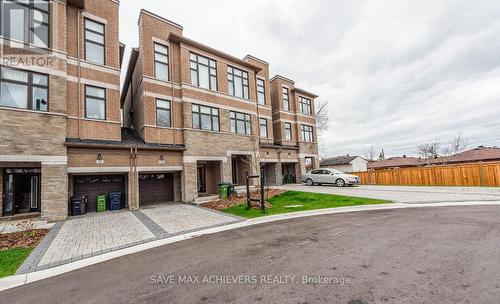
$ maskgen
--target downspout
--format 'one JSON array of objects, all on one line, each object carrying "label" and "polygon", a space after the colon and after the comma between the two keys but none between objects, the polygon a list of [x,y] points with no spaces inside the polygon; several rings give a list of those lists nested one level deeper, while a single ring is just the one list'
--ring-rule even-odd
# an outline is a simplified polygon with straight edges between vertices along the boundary
[{"label": "downspout", "polygon": [[77,92],[78,108],[78,137],[80,141],[83,140],[81,129],[82,129],[82,121],[81,116],[82,118],[81,91],[81,64],[80,60],[81,56],[80,54],[81,50],[81,39],[80,35],[81,17],[82,10],[78,10],[77,21],[77,84],[78,88]]},{"label": "downspout", "polygon": [[[171,122],[173,137],[173,144],[175,148],[176,142],[176,138],[175,119],[175,113],[174,109],[175,99],[174,81],[173,76],[173,66],[174,60],[169,61],[173,64],[169,65],[171,82],[172,88],[171,93],[172,91],[171,111]],[[172,58],[173,60],[173,51],[172,44],[170,44],[170,49],[172,52]]]}]

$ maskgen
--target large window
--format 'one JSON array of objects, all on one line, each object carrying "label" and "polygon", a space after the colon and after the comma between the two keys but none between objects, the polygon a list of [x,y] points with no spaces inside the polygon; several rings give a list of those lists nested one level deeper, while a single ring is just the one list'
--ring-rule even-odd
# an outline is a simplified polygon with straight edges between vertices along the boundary
[{"label": "large window", "polygon": [[39,47],[49,47],[49,15],[49,0],[44,0],[30,1],[26,0],[22,1],[18,0],[16,1],[1,1],[1,9],[2,15],[0,19],[2,31],[2,36],[25,43],[29,43]]},{"label": "large window", "polygon": [[171,106],[170,101],[161,99],[157,99],[156,102],[156,120],[157,126],[164,127],[171,127]]},{"label": "large window", "polygon": [[284,87],[283,87],[282,90],[283,102],[283,106],[284,110],[289,111],[290,111],[289,91],[289,89]]},{"label": "large window", "polygon": [[215,131],[219,131],[219,109],[215,108],[204,106],[193,104],[192,107],[192,118],[193,128],[198,129],[208,130]]},{"label": "large window", "polygon": [[106,89],[87,85],[85,87],[85,117],[87,118],[105,120],[106,118]]},{"label": "large window", "polygon": [[259,104],[264,105],[265,105],[265,83],[263,79],[257,78],[257,100]]},{"label": "large window", "polygon": [[247,99],[249,98],[249,93],[248,74],[247,72],[228,66],[228,90],[229,94],[235,96]]},{"label": "large window", "polygon": [[197,86],[207,89],[217,91],[217,80],[216,63],[215,61],[199,55],[190,52],[190,62],[191,80],[191,84]]},{"label": "large window", "polygon": [[100,64],[105,64],[105,28],[104,24],[85,18],[85,38],[84,36],[85,43],[85,60],[95,63]]},{"label": "large window", "polygon": [[48,85],[49,79],[48,75],[3,67],[0,67],[0,105],[2,106],[41,111],[48,111]]},{"label": "large window", "polygon": [[241,112],[235,112],[231,111],[230,114],[230,118],[231,132],[241,134],[251,134],[251,119],[249,114],[239,113]]},{"label": "large window", "polygon": [[268,138],[268,132],[267,119],[263,118],[259,118],[260,133],[260,137]]},{"label": "large window", "polygon": [[291,123],[287,123],[286,121],[285,126],[285,139],[288,140],[292,140],[292,132]]},{"label": "large window", "polygon": [[306,98],[300,97],[299,99],[300,103],[301,111],[303,114],[310,115],[312,114],[311,100]]},{"label": "large window", "polygon": [[168,62],[169,64],[168,51],[168,47],[157,43],[154,43],[154,60],[155,78],[159,80],[166,81],[170,80],[169,79]]},{"label": "large window", "polygon": [[301,128],[303,141],[309,142],[313,142],[313,127],[311,126],[305,125],[301,125]]}]

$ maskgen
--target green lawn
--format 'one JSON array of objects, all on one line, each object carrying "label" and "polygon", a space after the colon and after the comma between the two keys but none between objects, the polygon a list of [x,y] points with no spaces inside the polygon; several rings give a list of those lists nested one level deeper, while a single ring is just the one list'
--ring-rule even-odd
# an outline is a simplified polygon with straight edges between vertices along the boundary
[{"label": "green lawn", "polygon": [[[325,194],[293,191],[288,191],[280,195],[271,198],[267,201],[272,204],[272,208],[267,208],[265,213],[261,213],[261,211],[257,209],[246,210],[246,204],[244,204],[228,208],[222,211],[235,215],[243,217],[252,218],[270,215],[318,209],[362,205],[392,203],[389,201],[364,198],[360,198],[336,195]],[[292,208],[285,208],[291,205],[301,205],[303,206]]]},{"label": "green lawn", "polygon": [[15,273],[18,268],[29,255],[34,248],[14,248],[4,251],[0,251],[0,278],[8,276],[15,274]]}]

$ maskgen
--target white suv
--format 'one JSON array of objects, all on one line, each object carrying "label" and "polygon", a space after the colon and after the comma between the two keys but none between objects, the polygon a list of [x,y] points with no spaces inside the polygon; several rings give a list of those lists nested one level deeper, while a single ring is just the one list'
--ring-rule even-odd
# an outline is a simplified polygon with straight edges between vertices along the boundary
[{"label": "white suv", "polygon": [[306,183],[307,185],[311,186],[315,184],[321,185],[322,184],[334,184],[339,187],[350,186],[361,183],[358,176],[347,174],[335,169],[325,168],[321,168],[309,172],[302,176],[302,182]]}]

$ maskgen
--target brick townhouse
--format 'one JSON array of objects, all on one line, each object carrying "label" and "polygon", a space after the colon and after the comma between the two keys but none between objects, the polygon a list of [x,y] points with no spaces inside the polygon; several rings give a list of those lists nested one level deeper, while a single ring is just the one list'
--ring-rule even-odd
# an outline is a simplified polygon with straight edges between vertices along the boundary
[{"label": "brick townhouse", "polygon": [[[124,47],[119,41],[119,2],[115,0],[61,0],[39,1],[2,1],[1,39],[0,108],[0,183],[1,217],[29,213],[40,213],[43,218],[53,221],[68,218],[68,197],[75,195],[86,195],[92,203],[98,194],[120,191],[124,193],[127,206],[133,209],[150,203],[171,202],[191,202],[199,196],[217,193],[217,184],[223,181],[243,184],[245,171],[256,172],[247,157],[263,164],[269,184],[281,184],[283,180],[292,181],[309,167],[318,165],[315,121],[313,116],[315,95],[295,87],[293,81],[279,75],[269,80],[268,63],[248,55],[242,60],[191,40],[182,36],[182,27],[147,11],[141,11],[139,19],[139,47],[133,49],[121,96],[120,91],[120,73]],[[36,58],[37,64],[27,64],[27,58]],[[95,211],[95,204],[90,203],[88,211]]]},{"label": "brick townhouse", "polygon": [[170,163],[165,169],[181,181],[174,184],[181,187],[181,201],[192,202],[198,197],[217,193],[219,182],[231,182],[238,185],[244,185],[246,171],[255,174],[262,165],[268,184],[281,184],[284,180],[292,182],[308,169],[318,165],[317,140],[314,114],[314,99],[318,96],[296,87],[294,81],[281,76],[269,77],[269,64],[261,59],[248,55],[241,59],[192,40],[184,36],[182,26],[150,12],[142,10],[139,17],[139,46],[132,50],[121,99],[123,109],[124,127],[138,134],[146,144],[155,144],[173,149],[162,154],[165,161]]}]

